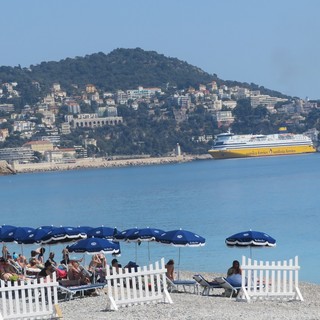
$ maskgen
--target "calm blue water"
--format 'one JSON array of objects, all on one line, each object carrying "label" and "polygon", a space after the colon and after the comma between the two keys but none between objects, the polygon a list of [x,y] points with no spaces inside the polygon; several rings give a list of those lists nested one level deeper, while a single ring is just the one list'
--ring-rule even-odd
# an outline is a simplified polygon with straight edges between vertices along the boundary
[{"label": "calm blue water", "polygon": [[[320,189],[320,153],[311,155],[287,156],[255,159],[211,160],[169,165],[104,169],[26,174],[0,177],[1,213],[1,224],[8,224],[37,227],[43,225],[83,225],[116,227],[121,230],[133,227],[154,227],[169,230],[181,228],[196,232],[206,238],[206,246],[198,248],[184,248],[180,249],[181,269],[199,272],[204,271],[226,272],[233,259],[240,259],[243,254],[249,256],[249,249],[237,249],[227,248],[224,243],[226,237],[238,232],[250,229],[267,232],[277,240],[277,247],[272,249],[255,249],[252,253],[253,258],[267,260],[279,260],[292,258],[298,254],[301,267],[300,280],[320,283],[320,275],[317,269],[319,259],[320,219],[318,194]],[[143,265],[148,262],[148,245],[144,243],[138,247],[132,244],[122,244],[122,254],[119,260],[124,264],[130,260],[134,260],[137,253],[137,263]],[[151,259],[155,261],[162,257],[166,259],[173,258],[178,262],[179,252],[178,248],[150,242]],[[23,249],[26,255],[33,247],[26,245]],[[9,244],[10,251],[21,249]],[[61,246],[50,248],[61,253]]]}]

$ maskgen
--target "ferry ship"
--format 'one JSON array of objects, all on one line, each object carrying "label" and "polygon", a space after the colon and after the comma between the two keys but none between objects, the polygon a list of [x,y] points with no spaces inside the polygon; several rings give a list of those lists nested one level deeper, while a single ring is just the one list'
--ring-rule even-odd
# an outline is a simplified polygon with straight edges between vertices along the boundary
[{"label": "ferry ship", "polygon": [[243,158],[248,157],[258,157],[309,153],[317,152],[311,139],[305,135],[299,134],[282,133],[265,135],[236,135],[230,132],[222,133],[217,135],[212,148],[207,152],[215,159]]}]

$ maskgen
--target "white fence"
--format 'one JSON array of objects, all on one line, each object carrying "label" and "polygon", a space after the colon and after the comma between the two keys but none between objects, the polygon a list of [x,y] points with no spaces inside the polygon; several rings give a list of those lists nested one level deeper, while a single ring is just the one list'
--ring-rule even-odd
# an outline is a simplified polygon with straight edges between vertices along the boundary
[{"label": "white fence", "polygon": [[243,256],[241,265],[242,271],[242,287],[237,298],[239,300],[244,300],[248,302],[252,299],[286,299],[303,301],[303,298],[299,289],[298,282],[298,273],[300,268],[298,264],[298,257],[296,256],[294,260],[284,261],[271,262],[265,261],[267,262],[252,260]]},{"label": "white fence", "polygon": [[0,281],[0,320],[5,319],[50,319],[57,316],[56,312],[60,311],[57,307],[57,291],[58,283],[56,280],[56,274],[54,273],[51,280],[50,276],[45,278],[22,280],[11,283],[9,280],[8,282]]},{"label": "white fence", "polygon": [[112,272],[108,267],[106,278],[107,283],[108,295],[111,304],[110,307],[111,310],[118,310],[118,306],[127,306],[155,302],[161,302],[173,303],[169,293],[168,294],[166,279],[166,270],[164,260],[162,257],[159,267],[159,262],[157,262],[153,265],[145,266],[142,268],[138,267],[137,270],[133,269],[119,269],[118,273],[116,273],[116,269],[112,267]]}]

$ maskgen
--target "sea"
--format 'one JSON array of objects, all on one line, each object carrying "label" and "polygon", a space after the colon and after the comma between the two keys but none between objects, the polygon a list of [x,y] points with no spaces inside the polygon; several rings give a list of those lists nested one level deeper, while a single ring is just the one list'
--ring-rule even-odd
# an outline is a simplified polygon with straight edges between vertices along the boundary
[{"label": "sea", "polygon": [[[154,242],[137,244],[133,243],[121,243],[121,256],[117,258],[123,266],[129,261],[135,261],[141,266],[158,261],[163,257],[166,261],[171,258],[175,260],[175,271],[186,270],[197,273],[206,272],[225,273],[235,259],[240,260],[244,256],[261,261],[280,261],[292,259],[297,255],[301,268],[299,275],[300,280],[320,284],[320,275],[317,264],[320,260],[320,211],[319,207],[320,173],[320,153],[313,154],[226,160],[202,160],[185,163],[132,167],[85,169],[80,170],[21,174],[0,177],[1,213],[1,224],[20,226],[38,227],[46,225],[63,226],[102,226],[115,227],[120,231],[134,227],[143,228],[148,227],[159,228],[166,231],[180,229],[196,232],[207,240],[204,247],[174,247]],[[233,234],[246,230],[264,231],[277,240],[277,245],[273,248],[230,248],[225,245],[225,239]],[[22,252],[28,257],[35,245],[18,245],[8,242],[9,251]],[[47,248],[46,253],[54,251],[59,261],[63,245],[54,245]],[[88,263],[91,258],[85,254],[84,259]],[[110,264],[112,256],[106,256]]]}]

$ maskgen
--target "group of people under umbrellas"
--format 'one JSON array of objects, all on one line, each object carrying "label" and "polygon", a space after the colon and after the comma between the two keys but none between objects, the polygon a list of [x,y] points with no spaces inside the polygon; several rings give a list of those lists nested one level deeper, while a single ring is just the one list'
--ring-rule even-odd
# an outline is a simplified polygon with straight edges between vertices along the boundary
[{"label": "group of people under umbrellas", "polygon": [[[31,257],[28,262],[22,254],[15,256],[8,256],[7,247],[3,246],[2,260],[0,262],[0,273],[1,279],[9,279],[10,272],[6,272],[5,265],[10,261],[19,271],[41,266],[38,276],[45,276],[50,274],[55,270],[57,273],[58,277],[67,277],[73,279],[80,278],[81,282],[85,283],[90,281],[95,270],[105,270],[107,264],[104,258],[105,253],[119,254],[120,250],[119,241],[127,241],[137,243],[155,241],[165,244],[175,246],[179,248],[179,253],[178,268],[180,265],[180,248],[185,246],[192,247],[197,247],[205,245],[205,239],[197,234],[192,232],[180,229],[166,232],[160,229],[150,228],[135,228],[129,229],[119,232],[116,228],[100,227],[96,228],[86,227],[61,227],[45,226],[36,229],[25,227],[2,226],[0,229],[0,241],[5,242],[16,242],[22,245],[35,243],[42,244],[47,244],[65,243],[73,241],[74,243],[66,247],[62,253],[63,257],[59,265],[54,259],[54,253],[50,252],[48,260],[42,261],[45,250],[44,246],[32,252]],[[258,239],[257,232],[248,231],[244,233],[234,235],[226,239],[226,244],[229,246],[233,245],[238,246],[275,246],[275,240],[263,232],[264,240]],[[80,263],[79,259],[70,259],[69,252],[94,254],[90,263],[88,270],[84,270]],[[168,278],[173,278],[174,261],[171,258],[166,265]],[[237,271],[232,272],[236,275],[241,275],[240,262],[234,261],[232,269]],[[113,259],[112,266],[119,267],[118,259]],[[150,260],[150,252],[148,247],[149,262]],[[101,279],[105,276],[100,272]],[[249,235],[251,238],[250,242],[248,239]],[[62,269],[61,265],[67,267]]]}]

